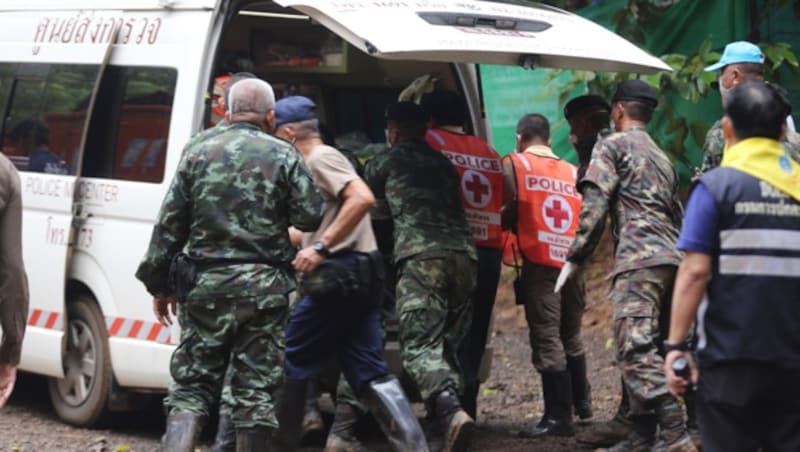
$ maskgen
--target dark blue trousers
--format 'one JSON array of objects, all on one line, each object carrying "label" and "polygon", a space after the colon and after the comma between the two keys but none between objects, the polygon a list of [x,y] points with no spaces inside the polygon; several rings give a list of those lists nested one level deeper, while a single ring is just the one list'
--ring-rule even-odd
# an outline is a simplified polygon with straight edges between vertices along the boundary
[{"label": "dark blue trousers", "polygon": [[[360,396],[365,385],[374,379],[388,375],[388,368],[383,356],[383,343],[381,321],[381,311],[382,283],[373,280],[370,289],[351,299],[330,300],[315,300],[308,296],[303,297],[293,309],[286,328],[285,339],[285,374],[289,379],[304,380],[314,377],[333,355],[337,358],[343,373],[356,395]],[[356,253],[345,253],[329,257],[345,264],[355,266],[357,257]]]}]

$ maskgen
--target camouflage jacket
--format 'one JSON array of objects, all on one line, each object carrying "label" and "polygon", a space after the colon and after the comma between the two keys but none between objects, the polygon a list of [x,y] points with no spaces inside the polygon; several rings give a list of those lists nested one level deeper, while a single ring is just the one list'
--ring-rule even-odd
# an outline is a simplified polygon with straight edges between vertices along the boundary
[{"label": "camouflage jacket", "polygon": [[[703,159],[701,171],[705,173],[719,166],[720,166],[725,145],[724,136],[721,121],[717,120],[712,126],[707,133],[703,147]],[[784,139],[781,143],[793,159],[800,162],[800,134],[789,131]]]},{"label": "camouflage jacket", "polygon": [[455,168],[443,154],[431,148],[422,140],[401,143],[386,152],[378,153],[365,168],[365,180],[377,198],[376,208],[384,212],[376,212],[375,218],[384,218],[387,212],[393,221],[394,258],[395,262],[420,254],[434,254],[441,251],[466,252],[472,259],[477,258],[470,231],[461,202],[459,177]]},{"label": "camouflage jacket", "polygon": [[135,274],[153,295],[169,294],[167,279],[170,262],[175,253],[185,250],[200,266],[195,288],[188,294],[190,299],[213,299],[229,297],[256,297],[271,293],[287,293],[295,287],[289,265],[295,254],[288,235],[288,227],[292,225],[303,231],[314,231],[321,221],[323,200],[315,188],[309,172],[299,155],[290,145],[262,132],[252,123],[236,123],[186,149],[162,205],[147,252]]},{"label": "camouflage jacket", "polygon": [[209,139],[223,132],[229,128],[230,124],[226,118],[224,118],[218,122],[212,127],[206,129],[199,132],[190,138],[188,142],[185,144],[183,152],[193,147],[198,143],[207,139]]},{"label": "camouflage jacket", "polygon": [[615,248],[614,275],[634,269],[662,265],[679,265],[681,257],[675,247],[684,211],[678,199],[679,181],[670,160],[643,129],[634,128],[605,137],[596,144],[585,176],[579,183],[584,196],[577,233],[568,255],[568,260],[579,263],[586,259],[593,251],[600,239],[608,212],[611,216]]}]

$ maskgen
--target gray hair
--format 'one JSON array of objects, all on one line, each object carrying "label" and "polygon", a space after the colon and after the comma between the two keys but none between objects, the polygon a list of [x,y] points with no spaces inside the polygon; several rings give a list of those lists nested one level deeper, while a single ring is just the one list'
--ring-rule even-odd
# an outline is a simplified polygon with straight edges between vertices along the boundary
[{"label": "gray hair", "polygon": [[275,96],[272,87],[265,81],[258,79],[246,79],[237,82],[231,87],[228,100],[228,106],[230,114],[252,113],[265,114],[275,108]]}]

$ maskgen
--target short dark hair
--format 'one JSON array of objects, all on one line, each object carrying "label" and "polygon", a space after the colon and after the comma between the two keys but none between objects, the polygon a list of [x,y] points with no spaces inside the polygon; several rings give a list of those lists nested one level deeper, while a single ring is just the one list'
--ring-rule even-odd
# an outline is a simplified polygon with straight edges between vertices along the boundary
[{"label": "short dark hair", "polygon": [[436,90],[424,95],[421,100],[421,104],[426,111],[430,114],[431,119],[438,125],[464,126],[467,120],[468,105],[462,96],[450,90]]},{"label": "short dark hair", "polygon": [[764,137],[778,140],[781,136],[786,118],[791,112],[791,107],[785,90],[780,86],[757,80],[747,80],[733,87],[725,100],[724,104],[725,115],[731,120],[735,134],[738,139],[744,139],[754,137]]},{"label": "short dark hair", "polygon": [[648,124],[652,118],[654,109],[651,103],[635,100],[618,101],[623,106],[624,110],[629,118],[636,121],[640,121]]},{"label": "short dark hair", "polygon": [[525,114],[518,122],[517,127],[517,133],[522,141],[526,141],[534,138],[538,138],[542,140],[548,140],[550,137],[550,124],[546,117],[537,113]]}]

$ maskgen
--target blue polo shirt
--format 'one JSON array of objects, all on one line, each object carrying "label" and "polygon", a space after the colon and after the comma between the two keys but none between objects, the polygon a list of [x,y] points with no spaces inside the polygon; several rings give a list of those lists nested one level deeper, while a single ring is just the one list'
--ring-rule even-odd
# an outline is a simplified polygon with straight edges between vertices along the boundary
[{"label": "blue polo shirt", "polygon": [[687,205],[681,232],[677,244],[677,248],[683,251],[713,255],[719,248],[718,211],[716,203],[712,195],[702,182],[698,182],[695,186],[690,195]]}]

